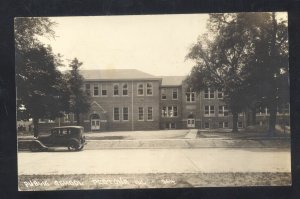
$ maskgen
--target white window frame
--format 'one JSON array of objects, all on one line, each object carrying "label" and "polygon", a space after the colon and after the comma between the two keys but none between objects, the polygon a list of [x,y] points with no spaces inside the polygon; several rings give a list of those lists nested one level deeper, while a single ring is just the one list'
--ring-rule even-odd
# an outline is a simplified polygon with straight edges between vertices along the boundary
[{"label": "white window frame", "polygon": [[[165,118],[173,118],[178,117],[178,107],[176,106],[164,106],[163,108],[162,106],[162,110],[161,114],[162,112],[161,116]],[[176,112],[173,110],[175,110],[176,107]],[[169,115],[170,110],[171,112]],[[165,108],[165,113],[164,111]],[[175,114],[176,113],[176,116]]]},{"label": "white window frame", "polygon": [[[153,107],[147,107],[147,121],[153,121]],[[149,120],[149,108],[151,108],[151,117]]]},{"label": "white window frame", "polygon": [[[196,100],[196,93],[194,92],[186,92],[186,102],[195,102]],[[189,97],[189,101],[188,99]]]},{"label": "white window frame", "polygon": [[[227,117],[229,114],[228,106],[226,105],[221,105],[217,108],[219,108],[218,115],[219,116],[223,117]],[[224,114],[227,113],[227,115]],[[221,106],[221,110],[220,108]],[[228,108],[225,108],[226,107]]]},{"label": "white window frame", "polygon": [[[178,88],[173,88],[172,91],[172,100],[178,100]],[[174,93],[177,93],[176,94],[176,98],[174,98]],[[176,92],[174,92],[174,91],[175,91]]]},{"label": "white window frame", "polygon": [[[144,83],[137,83],[137,96],[144,96]],[[140,87],[139,89],[140,84],[141,85],[143,86],[142,89],[142,94],[139,94]]]},{"label": "white window frame", "polygon": [[[218,89],[217,92],[217,97],[218,99],[223,99],[224,97],[224,92],[222,90]],[[220,93],[222,97],[220,98],[219,95]]]},{"label": "white window frame", "polygon": [[[118,107],[113,107],[113,121],[120,121],[120,108]],[[118,120],[115,119],[115,108],[119,109],[118,110]]]},{"label": "white window frame", "polygon": [[[215,116],[215,106],[213,105],[205,105],[204,110],[204,116],[206,117]],[[206,112],[206,107],[208,107],[208,115]],[[214,107],[213,109],[211,108]]]},{"label": "white window frame", "polygon": [[[120,92],[119,85],[118,83],[114,83],[113,86],[113,96],[119,96],[120,95],[119,90]],[[118,90],[117,88],[118,94],[115,94],[115,86],[117,86]]]},{"label": "white window frame", "polygon": [[[209,129],[210,129],[210,122],[204,122],[204,129]],[[208,124],[208,128],[206,126],[206,124]]]},{"label": "white window frame", "polygon": [[[224,122],[219,122],[219,128],[229,128],[229,126],[228,122],[226,122],[222,121]],[[220,124],[222,124],[222,127],[220,127]],[[228,125],[225,125],[226,124]]]},{"label": "white window frame", "polygon": [[[103,97],[107,97],[108,95],[108,93],[107,84],[103,83],[101,83],[101,94],[100,92],[102,98]],[[103,95],[103,91],[105,90],[106,91],[106,95]],[[104,90],[104,88],[105,88],[105,89]]]},{"label": "white window frame", "polygon": [[[129,121],[129,107],[123,107],[122,110],[122,120],[125,121]],[[124,119],[124,114],[125,116],[124,112],[124,109],[127,109],[127,119]]]},{"label": "white window frame", "polygon": [[[153,83],[151,82],[147,82],[146,85],[146,95],[149,96],[153,96]],[[148,94],[148,90],[152,91],[151,92],[151,94]],[[150,87],[147,86],[150,85]]]},{"label": "white window frame", "polygon": [[[237,124],[238,129],[239,128],[243,128],[243,122],[242,121],[238,121]],[[240,124],[242,125],[239,125]]]},{"label": "white window frame", "polygon": [[[138,107],[138,121],[144,121],[144,107]],[[140,113],[140,110],[142,110],[142,113]],[[142,119],[140,119],[140,116],[142,116]],[[140,115],[140,114],[142,114]]]},{"label": "white window frame", "polygon": [[[99,96],[100,92],[99,94],[100,89],[99,88],[99,84],[98,83],[94,83],[93,86],[93,97],[99,97],[100,95]],[[98,88],[97,89],[98,94],[96,96],[95,93],[95,88]],[[95,87],[95,86],[96,86],[97,87]]]},{"label": "white window frame", "polygon": [[[123,83],[122,86],[122,96],[128,96],[128,92],[129,88],[128,90],[128,83]],[[124,91],[126,91],[127,93],[126,95],[124,95]],[[124,90],[124,86],[126,85],[126,87]]]},{"label": "white window frame", "polygon": [[[206,90],[205,88],[204,95],[204,99],[214,99],[215,98],[215,94],[214,90],[213,90],[209,88],[207,88]],[[205,96],[208,95],[208,97]],[[210,96],[213,95],[213,97]]]},{"label": "white window frame", "polygon": [[[162,88],[161,91],[161,100],[167,100],[167,93],[166,95],[167,91],[166,93],[167,89],[166,88]],[[163,98],[164,97],[166,98]]]}]

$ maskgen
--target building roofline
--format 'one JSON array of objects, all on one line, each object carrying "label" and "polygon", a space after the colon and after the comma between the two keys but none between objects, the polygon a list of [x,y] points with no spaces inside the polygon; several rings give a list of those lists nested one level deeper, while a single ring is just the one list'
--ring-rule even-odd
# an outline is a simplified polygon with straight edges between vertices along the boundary
[{"label": "building roofline", "polygon": [[85,79],[84,77],[84,81],[98,81],[96,82],[103,81],[138,81],[153,80],[162,81],[162,78],[144,78],[128,79]]}]

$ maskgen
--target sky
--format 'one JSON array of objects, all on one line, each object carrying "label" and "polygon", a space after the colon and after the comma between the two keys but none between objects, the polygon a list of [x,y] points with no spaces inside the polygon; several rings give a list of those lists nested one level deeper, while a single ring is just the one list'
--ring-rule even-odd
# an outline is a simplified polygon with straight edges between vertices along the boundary
[{"label": "sky", "polygon": [[[62,17],[52,17],[50,18],[58,24],[53,29],[56,35],[56,39],[44,38],[41,41],[52,46],[53,52],[62,54],[64,60],[70,60],[76,57],[83,63],[81,69],[137,69],[155,75],[184,75],[188,74],[194,63],[190,60],[184,60],[189,50],[197,41],[198,36],[206,32],[206,22],[208,18],[208,14],[196,14],[180,15],[176,15],[152,15],[118,16]],[[69,69],[66,65],[62,70]],[[68,61],[64,63],[68,65]]]},{"label": "sky", "polygon": [[[155,75],[169,75],[176,76],[187,75],[190,71],[194,64],[192,60],[185,60],[190,48],[197,42],[197,38],[203,34],[208,33],[207,26],[208,14],[171,14],[166,15],[134,15],[112,16],[63,17],[49,17],[58,24],[53,28],[56,38],[41,38],[42,42],[51,45],[54,53],[63,55],[65,67],[60,70],[69,70],[68,64],[70,60],[76,57],[83,63],[81,69],[137,69]],[[286,17],[286,14],[279,14],[280,17]]]}]

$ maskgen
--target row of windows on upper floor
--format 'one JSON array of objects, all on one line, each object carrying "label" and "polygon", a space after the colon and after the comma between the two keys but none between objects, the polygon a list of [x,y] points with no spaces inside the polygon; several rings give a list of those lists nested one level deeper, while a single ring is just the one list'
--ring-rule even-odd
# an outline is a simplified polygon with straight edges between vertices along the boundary
[{"label": "row of windows on upper floor", "polygon": [[[94,83],[92,88],[91,89],[91,84],[85,84],[85,90],[88,95],[91,95],[95,97],[102,96],[108,96],[108,88],[107,84],[102,84]],[[153,96],[153,84],[151,83],[138,83],[137,86],[137,96]],[[128,96],[128,84],[126,83],[114,83],[113,86],[113,96]],[[215,97],[215,91],[210,89],[206,89],[204,92],[204,99],[214,99]],[[189,102],[195,102],[196,98],[196,93],[194,92],[186,92],[186,101]],[[177,100],[178,98],[178,88],[173,88],[172,91],[172,100]],[[161,91],[161,99],[163,100],[167,100],[166,88],[162,88]],[[217,93],[217,98],[219,99],[223,99],[223,95],[224,95],[222,91],[218,90]],[[92,90],[92,95],[91,93]]]},{"label": "row of windows on upper floor", "polygon": [[[215,90],[217,91],[208,88],[204,90],[204,99],[215,99],[215,95],[216,93],[217,99],[223,99],[224,95],[224,93],[220,90]],[[186,92],[186,101],[189,102],[195,102],[196,100],[196,93],[194,92]],[[172,100],[177,100],[178,98],[178,88],[172,88]],[[163,100],[167,100],[167,90],[166,88],[162,88],[161,91],[161,99]]]},{"label": "row of windows on upper floor", "polygon": [[[92,96],[97,97],[101,96],[104,97],[108,96],[108,84],[103,83],[101,84],[97,83],[93,83],[91,89],[91,84],[85,84],[85,90],[87,94]],[[129,92],[127,91],[129,90],[128,83],[114,83],[112,89],[113,96],[128,96]],[[150,83],[138,83],[137,86],[137,96],[142,96],[146,95],[149,96],[153,96],[153,84],[149,82]]]}]

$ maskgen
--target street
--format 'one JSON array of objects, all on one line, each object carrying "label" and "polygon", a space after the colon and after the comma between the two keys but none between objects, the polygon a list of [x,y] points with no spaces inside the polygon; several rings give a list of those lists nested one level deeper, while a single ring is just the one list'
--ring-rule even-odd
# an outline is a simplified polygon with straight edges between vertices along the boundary
[{"label": "street", "polygon": [[233,172],[291,172],[291,163],[290,150],[286,148],[277,149],[275,148],[196,148],[192,149],[122,149],[86,150],[78,152],[59,151],[55,152],[39,152],[35,153],[29,152],[18,152],[18,175],[28,175],[39,174],[43,175],[60,174],[133,174],[160,173],[210,173]]}]

